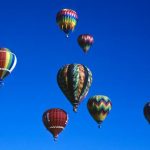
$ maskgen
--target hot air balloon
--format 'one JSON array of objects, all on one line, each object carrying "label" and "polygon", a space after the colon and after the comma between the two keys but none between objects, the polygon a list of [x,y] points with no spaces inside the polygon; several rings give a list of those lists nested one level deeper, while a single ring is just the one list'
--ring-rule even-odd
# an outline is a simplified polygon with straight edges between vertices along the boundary
[{"label": "hot air balloon", "polygon": [[148,122],[150,123],[150,102],[147,102],[144,107],[144,111],[143,109],[144,115],[145,117]]},{"label": "hot air balloon", "polygon": [[43,120],[43,122],[48,131],[50,131],[53,136],[55,141],[57,140],[55,139],[57,139],[60,132],[62,132],[62,131],[66,126],[68,122],[68,117],[67,113],[63,110],[58,108],[55,108],[48,110],[44,113],[42,118]]},{"label": "hot air balloon", "polygon": [[68,64],[64,66],[58,71],[57,77],[57,81],[60,88],[64,94],[73,106],[73,107],[74,112],[78,112],[77,111],[78,106],[81,102],[86,96],[87,95],[92,82],[92,74],[90,70],[85,66],[80,64]]},{"label": "hot air balloon", "polygon": [[70,32],[73,31],[76,25],[78,20],[78,16],[76,12],[74,10],[68,9],[63,9],[61,10],[57,13],[56,20],[57,23],[60,28],[60,29],[64,31],[67,37],[68,37]]},{"label": "hot air balloon", "polygon": [[81,34],[80,36],[79,34],[78,40],[77,38],[79,46],[83,49],[84,52],[87,52],[93,44],[94,43],[94,39],[92,35],[88,34]]},{"label": "hot air balloon", "polygon": [[98,124],[99,128],[101,125],[101,124],[105,119],[109,113],[112,107],[112,105],[110,99],[106,96],[101,95],[97,95],[95,96],[91,96],[93,97],[89,98],[87,105],[87,107],[89,111],[89,112],[93,118]]},{"label": "hot air balloon", "polygon": [[12,72],[16,65],[17,61],[16,55],[11,52],[8,48],[0,48],[0,85],[3,85],[3,82],[4,78],[5,78]]}]

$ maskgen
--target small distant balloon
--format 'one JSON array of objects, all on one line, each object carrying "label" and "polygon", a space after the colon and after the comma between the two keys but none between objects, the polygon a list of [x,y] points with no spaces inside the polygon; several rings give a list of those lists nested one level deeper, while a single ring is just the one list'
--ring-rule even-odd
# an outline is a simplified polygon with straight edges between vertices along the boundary
[{"label": "small distant balloon", "polygon": [[16,55],[13,53],[7,48],[0,48],[0,85],[3,85],[3,80],[12,72],[16,65],[17,61]]},{"label": "small distant balloon", "polygon": [[64,9],[60,10],[57,14],[56,19],[56,21],[61,30],[65,32],[66,36],[69,37],[70,32],[73,31],[76,25],[78,20],[78,16],[76,12],[77,11],[75,11],[71,9]]},{"label": "small distant balloon", "polygon": [[92,82],[92,72],[85,66],[81,64],[68,64],[59,69],[59,70],[57,74],[57,82],[60,88],[64,94],[73,106],[73,111],[76,112],[79,105],[86,96],[87,95]]},{"label": "small distant balloon", "polygon": [[144,107],[144,111],[143,109],[144,115],[145,117],[149,124],[150,122],[150,102],[147,102]]},{"label": "small distant balloon", "polygon": [[107,96],[101,95],[94,95],[96,96],[91,96],[93,97],[89,98],[87,105],[88,110],[90,114],[93,118],[98,124],[99,128],[101,125],[101,124],[105,119],[109,113],[112,107],[112,104],[110,100]]},{"label": "small distant balloon", "polygon": [[58,136],[63,130],[66,126],[68,122],[68,117],[67,113],[63,110],[58,108],[52,108],[54,109],[50,109],[46,111],[43,115],[42,120],[43,118],[43,122],[48,131],[53,135],[55,141],[57,140]]},{"label": "small distant balloon", "polygon": [[83,50],[85,53],[88,52],[89,48],[90,49],[94,42],[94,39],[92,35],[88,34],[83,34],[79,35],[79,36],[77,40],[79,45]]}]

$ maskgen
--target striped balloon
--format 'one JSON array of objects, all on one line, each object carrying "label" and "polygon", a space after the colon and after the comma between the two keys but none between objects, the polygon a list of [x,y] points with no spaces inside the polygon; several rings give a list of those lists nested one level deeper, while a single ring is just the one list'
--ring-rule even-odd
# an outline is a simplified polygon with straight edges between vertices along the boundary
[{"label": "striped balloon", "polygon": [[54,138],[55,141],[58,137],[59,133],[63,131],[63,130],[66,126],[68,122],[68,117],[67,113],[63,110],[58,108],[52,108],[54,109],[50,109],[46,111],[43,115],[42,119],[44,124],[47,129],[47,130],[51,132]]},{"label": "striped balloon", "polygon": [[80,35],[79,35],[78,39],[78,43],[81,48],[82,48],[84,52],[87,52],[93,44],[94,43],[94,39],[92,35],[88,34],[82,34]]},{"label": "striped balloon", "polygon": [[0,48],[0,84],[3,84],[3,79],[9,75],[13,70],[15,67],[17,62],[17,58],[16,58],[15,54],[12,53],[9,49],[5,48]]},{"label": "striped balloon", "polygon": [[69,9],[63,9],[61,10],[57,13],[56,20],[57,23],[60,28],[60,29],[64,31],[67,37],[68,37],[70,32],[73,31],[77,23],[78,17],[77,13],[73,10]]},{"label": "striped balloon", "polygon": [[73,105],[73,109],[76,113],[78,105],[81,103],[81,102],[86,96],[87,95],[92,82],[92,74],[90,70],[85,66],[80,64],[70,64],[63,66],[58,72],[57,77],[57,81],[60,88],[64,94],[71,103]]},{"label": "striped balloon", "polygon": [[89,110],[89,112],[93,118],[99,125],[100,128],[100,125],[105,119],[109,113],[112,107],[112,105],[110,99],[106,96],[101,95],[97,95],[92,97],[88,100],[87,106],[88,110]]}]

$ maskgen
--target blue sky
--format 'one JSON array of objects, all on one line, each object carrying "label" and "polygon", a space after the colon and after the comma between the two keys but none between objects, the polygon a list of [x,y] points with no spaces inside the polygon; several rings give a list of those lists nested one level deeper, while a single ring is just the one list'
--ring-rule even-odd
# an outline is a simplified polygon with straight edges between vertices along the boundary
[{"label": "blue sky", "polygon": [[[150,27],[150,2],[145,0],[109,0],[105,1],[93,0],[60,0],[21,0],[23,1],[15,0],[3,0],[1,3],[0,16],[1,21],[0,26],[0,47],[6,47],[12,50],[17,56],[18,62],[16,67],[12,74],[5,80],[5,86],[0,89],[0,149],[5,150],[46,150],[53,149],[57,150],[61,149],[65,150],[69,148],[73,150],[78,149],[82,149],[91,150],[96,149],[119,150],[149,150],[149,143],[150,127],[145,119],[143,115],[143,106],[150,98]],[[72,111],[72,107],[59,88],[56,81],[57,72],[60,67],[69,63],[80,63],[89,67],[93,74],[93,82],[89,93],[86,99],[80,104],[77,115]],[[43,125],[42,120],[42,114],[46,109],[57,107],[66,110],[69,115],[69,122],[66,128],[60,135],[57,143],[53,142],[53,138]],[[101,129],[97,129],[97,125],[89,114],[86,105],[88,98],[97,94],[101,94],[109,96],[112,102],[112,109],[109,115],[103,123]],[[70,8],[76,10],[79,17],[79,21],[75,30],[71,35],[69,39],[66,39],[64,33],[60,31],[55,21],[56,13],[62,8]],[[95,42],[90,51],[86,54],[83,53],[76,41],[79,34],[88,32],[94,36]]]}]

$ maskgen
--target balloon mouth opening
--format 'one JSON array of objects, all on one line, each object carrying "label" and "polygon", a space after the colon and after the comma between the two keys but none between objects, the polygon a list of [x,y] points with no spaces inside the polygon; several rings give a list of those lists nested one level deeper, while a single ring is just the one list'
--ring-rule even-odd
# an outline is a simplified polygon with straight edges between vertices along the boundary
[{"label": "balloon mouth opening", "polygon": [[64,30],[65,34],[68,39],[69,35],[70,31],[65,29]]},{"label": "balloon mouth opening", "polygon": [[91,46],[87,46],[83,48],[83,51],[86,53],[89,51],[90,47]]}]

